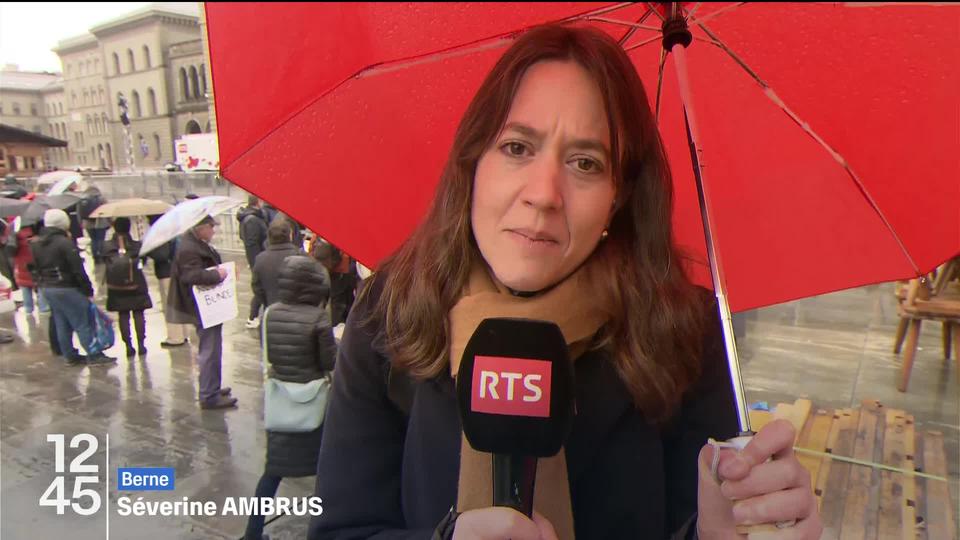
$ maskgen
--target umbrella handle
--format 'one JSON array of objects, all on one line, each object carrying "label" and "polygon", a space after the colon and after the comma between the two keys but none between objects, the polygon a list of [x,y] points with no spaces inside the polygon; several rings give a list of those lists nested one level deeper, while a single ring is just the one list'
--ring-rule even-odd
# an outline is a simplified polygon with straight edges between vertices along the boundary
[{"label": "umbrella handle", "polygon": [[[711,438],[707,442],[714,448],[713,457],[711,464],[711,473],[713,477],[718,484],[722,482],[719,476],[718,471],[720,451],[721,448],[731,448],[741,452],[752,439],[754,435],[752,433],[739,436],[724,442],[718,442]],[[774,524],[739,525],[735,528],[738,534],[754,534],[764,532],[775,532],[780,529],[794,526],[797,520],[781,521]]]}]

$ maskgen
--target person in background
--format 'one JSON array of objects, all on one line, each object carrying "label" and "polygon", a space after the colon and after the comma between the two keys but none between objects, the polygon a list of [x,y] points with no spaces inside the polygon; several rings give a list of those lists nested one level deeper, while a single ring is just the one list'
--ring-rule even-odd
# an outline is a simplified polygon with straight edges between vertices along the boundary
[{"label": "person in background", "polygon": [[14,275],[16,283],[22,291],[23,301],[23,307],[26,314],[33,314],[35,304],[41,314],[48,314],[50,310],[42,291],[36,284],[34,277],[29,268],[33,263],[33,256],[30,243],[36,236],[34,232],[34,226],[22,226],[17,233],[17,249],[14,259]]},{"label": "person in background", "polygon": [[[118,217],[113,222],[114,237],[104,243],[102,255],[105,268],[105,279],[107,287],[107,310],[119,313],[118,323],[122,339],[125,345],[128,359],[138,353],[141,357],[147,354],[146,341],[146,329],[144,311],[151,308],[152,304],[139,255],[141,243],[134,240],[130,234],[131,223],[127,217]],[[134,348],[130,328],[131,312],[133,317],[138,347]]]},{"label": "person in background", "polygon": [[237,399],[229,396],[231,388],[221,386],[222,348],[222,324],[203,328],[193,291],[193,286],[207,286],[219,284],[227,277],[227,271],[220,266],[222,259],[211,243],[219,223],[211,216],[207,216],[181,236],[174,259],[168,296],[170,303],[166,308],[172,322],[195,325],[199,340],[198,362],[199,366],[199,400],[202,409],[223,409],[236,406]]},{"label": "person in background", "polygon": [[[264,251],[267,240],[267,223],[260,199],[250,194],[248,201],[248,205],[240,210],[237,214],[237,219],[239,223],[239,234],[244,246],[245,253],[249,269],[253,269],[257,256]],[[249,316],[245,326],[250,329],[259,327],[259,314],[261,307],[261,300],[255,293],[251,301]]]},{"label": "person in background", "polygon": [[[38,277],[37,285],[41,287],[52,312],[60,351],[70,365],[88,365],[112,363],[117,359],[105,355],[98,347],[90,317],[93,289],[75,244],[69,237],[70,220],[64,210],[50,209],[44,213],[44,226],[36,240],[30,243],[33,251],[35,272]],[[73,332],[78,334],[81,344],[87,352],[87,357],[80,356],[73,345]]]},{"label": "person in background", "polygon": [[[161,348],[171,348],[183,346],[189,341],[187,335],[189,329],[186,325],[173,323],[167,314],[168,298],[171,270],[176,249],[177,239],[174,239],[151,251],[147,256],[154,262],[154,272],[158,281],[161,307],[166,322],[166,336],[160,344]],[[148,221],[152,226],[161,216],[159,215],[148,216]]]},{"label": "person in background", "polygon": [[[334,369],[336,349],[330,322],[325,307],[329,292],[329,283],[325,269],[310,257],[295,255],[282,260],[278,275],[277,302],[268,306],[264,314],[265,357],[269,377],[286,382],[305,383],[325,377]],[[267,431],[267,442],[265,468],[256,488],[254,497],[274,497],[283,478],[312,476],[316,474],[317,460],[322,440],[323,424],[317,430],[301,433]],[[264,516],[255,514],[249,517],[244,540],[263,540]]]},{"label": "person in background", "polygon": [[275,220],[268,230],[268,249],[258,255],[253,268],[251,285],[259,304],[266,308],[277,301],[279,294],[279,288],[278,284],[280,269],[285,259],[291,256],[306,255],[291,242],[292,232],[286,220]]},{"label": "person in background", "polygon": [[330,302],[332,325],[336,326],[345,322],[353,306],[361,281],[352,258],[328,242],[318,242],[314,244],[313,257],[323,264],[329,273],[331,282],[331,298]]}]

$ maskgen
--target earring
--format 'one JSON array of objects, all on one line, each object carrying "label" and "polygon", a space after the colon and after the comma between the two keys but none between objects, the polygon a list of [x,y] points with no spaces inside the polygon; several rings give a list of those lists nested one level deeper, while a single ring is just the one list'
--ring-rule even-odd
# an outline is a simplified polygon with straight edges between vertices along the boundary
[{"label": "earring", "polygon": [[608,236],[608,231],[605,229],[601,234],[601,240],[605,240]]}]

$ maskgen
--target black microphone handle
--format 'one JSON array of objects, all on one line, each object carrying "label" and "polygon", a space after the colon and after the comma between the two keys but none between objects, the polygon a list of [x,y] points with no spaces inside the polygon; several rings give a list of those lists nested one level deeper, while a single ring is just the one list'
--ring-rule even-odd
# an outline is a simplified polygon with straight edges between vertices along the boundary
[{"label": "black microphone handle", "polygon": [[493,454],[493,505],[510,507],[522,513],[528,517],[532,517],[534,488],[535,484],[537,464],[537,457],[532,457],[504,454]]}]

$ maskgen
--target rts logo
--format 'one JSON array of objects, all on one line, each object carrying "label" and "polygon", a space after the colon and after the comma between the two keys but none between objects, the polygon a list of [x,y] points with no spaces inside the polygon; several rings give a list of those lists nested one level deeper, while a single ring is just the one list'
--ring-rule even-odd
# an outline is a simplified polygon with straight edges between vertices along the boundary
[{"label": "rts logo", "polygon": [[484,356],[475,356],[474,363],[471,402],[471,409],[475,412],[515,416],[550,417],[551,362],[539,360]]}]

